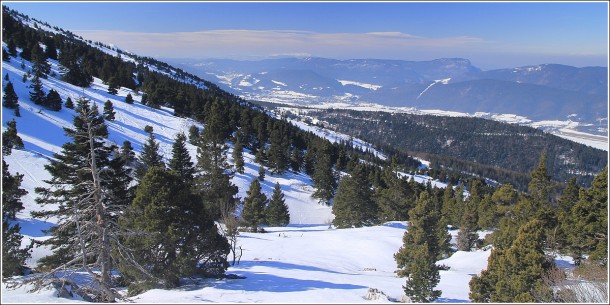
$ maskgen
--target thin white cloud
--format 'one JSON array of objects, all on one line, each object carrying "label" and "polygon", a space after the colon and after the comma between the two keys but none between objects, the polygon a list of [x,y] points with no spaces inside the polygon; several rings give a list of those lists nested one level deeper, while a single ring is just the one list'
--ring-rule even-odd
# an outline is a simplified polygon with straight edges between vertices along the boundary
[{"label": "thin white cloud", "polygon": [[122,49],[139,54],[164,57],[233,57],[270,56],[274,54],[311,54],[315,56],[352,57],[374,56],[378,57],[388,53],[387,58],[396,57],[394,54],[409,52],[425,53],[429,51],[443,49],[465,49],[478,48],[485,42],[481,39],[474,37],[457,37],[427,38],[399,32],[341,33],[324,33],[304,31],[276,30],[210,30],[212,31],[160,33],[124,32],[114,31],[79,31],[75,33],[87,39],[115,45]]}]

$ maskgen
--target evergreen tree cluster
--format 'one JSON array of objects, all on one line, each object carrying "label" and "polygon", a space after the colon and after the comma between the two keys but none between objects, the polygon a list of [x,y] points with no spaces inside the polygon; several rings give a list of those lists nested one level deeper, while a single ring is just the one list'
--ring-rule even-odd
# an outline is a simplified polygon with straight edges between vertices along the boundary
[{"label": "evergreen tree cluster", "polygon": [[[480,228],[493,228],[494,232],[490,237],[494,247],[489,258],[487,268],[470,281],[470,299],[475,302],[563,302],[566,292],[552,289],[553,285],[558,286],[566,276],[558,277],[552,274],[564,274],[554,264],[554,257],[551,253],[562,253],[573,257],[578,269],[593,266],[598,269],[607,270],[607,201],[607,167],[594,178],[592,188],[580,189],[574,178],[564,185],[562,194],[559,199],[552,195],[552,188],[556,187],[551,181],[546,168],[546,159],[543,154],[537,167],[532,171],[527,193],[518,193],[509,185],[503,185],[494,191],[492,197],[486,196],[479,207],[479,218],[483,209],[487,209],[488,221],[479,222]],[[495,226],[490,225],[495,222]]]},{"label": "evergreen tree cluster", "polygon": [[253,179],[247,192],[247,196],[244,200],[244,204],[242,212],[242,217],[246,224],[250,227],[252,232],[256,232],[260,230],[260,226],[266,225],[273,226],[285,226],[289,224],[290,220],[290,215],[279,183],[275,184],[273,193],[270,200],[261,190],[261,186],[258,179]]},{"label": "evergreen tree cluster", "polygon": [[544,152],[547,157],[547,166],[550,176],[556,181],[566,181],[575,176],[581,186],[590,185],[594,176],[574,173],[598,173],[607,163],[607,154],[603,151],[546,133],[540,129],[476,118],[453,117],[399,113],[376,112],[336,109],[327,109],[307,112],[311,115],[340,132],[362,139],[393,154],[397,151],[421,157],[431,162],[434,170],[430,175],[441,180],[457,184],[455,178],[465,172],[511,184],[520,191],[526,191],[529,178],[529,171],[536,166],[539,156]]},{"label": "evergreen tree cluster", "polygon": [[23,179],[23,174],[16,173],[15,175],[11,175],[9,171],[9,165],[2,159],[2,229],[3,233],[2,238],[2,278],[24,274],[26,260],[31,257],[30,250],[32,246],[21,248],[22,239],[21,228],[18,223],[12,223],[16,218],[16,214],[24,209],[21,198],[29,192],[21,188],[21,184]]}]

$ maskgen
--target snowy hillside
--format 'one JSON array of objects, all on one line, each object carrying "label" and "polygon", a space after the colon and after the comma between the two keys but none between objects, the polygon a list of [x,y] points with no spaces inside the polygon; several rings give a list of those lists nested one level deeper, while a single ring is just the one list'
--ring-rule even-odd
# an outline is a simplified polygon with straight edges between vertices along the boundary
[{"label": "snowy hillside", "polygon": [[[210,280],[203,283],[190,283],[183,288],[174,291],[152,290],[130,300],[134,302],[154,303],[210,301],[215,302],[363,302],[368,288],[378,288],[392,299],[400,299],[404,279],[396,278],[393,272],[396,268],[393,255],[402,244],[402,237],[406,227],[404,223],[394,223],[368,228],[337,230],[329,229],[328,224],[333,218],[330,207],[318,204],[311,196],[313,191],[311,178],[304,174],[287,173],[280,176],[267,175],[262,190],[269,195],[276,181],[281,184],[291,216],[291,226],[284,228],[267,228],[267,234],[243,233],[238,241],[244,250],[240,265],[229,268],[228,273],[243,276],[247,279]],[[19,134],[25,145],[25,150],[13,150],[11,155],[4,157],[12,174],[19,173],[24,174],[22,186],[29,193],[22,198],[25,209],[17,215],[17,221],[22,226],[23,246],[29,244],[31,239],[43,240],[48,237],[41,231],[54,225],[55,219],[40,220],[31,217],[30,212],[42,209],[35,201],[34,187],[45,186],[44,180],[51,178],[44,166],[68,139],[61,127],[71,127],[74,111],[64,107],[59,113],[43,109],[29,100],[29,81],[24,82],[20,58],[2,64],[3,75],[8,75],[19,98],[21,117],[15,117],[12,110],[2,109],[3,131],[7,122],[15,118]],[[174,117],[171,109],[164,108],[156,110],[139,104],[140,97],[130,90],[122,88],[117,95],[107,94],[107,85],[96,79],[91,87],[83,89],[60,81],[58,62],[50,60],[55,75],[42,80],[45,90],[56,89],[64,101],[68,97],[74,99],[83,96],[90,99],[101,109],[107,99],[114,104],[116,119],[107,123],[109,128],[109,140],[120,145],[125,140],[130,140],[138,153],[148,136],[143,127],[149,125],[153,127],[155,136],[160,143],[160,150],[167,160],[171,154],[171,146],[176,133],[186,132],[192,124],[204,127],[192,120]],[[439,287],[445,291],[440,301],[467,301],[467,283],[471,274],[476,274],[485,266],[489,250],[454,256],[445,264],[449,265],[457,258],[465,256],[474,263],[467,266],[457,261],[454,270],[442,271],[443,279]],[[10,290],[2,285],[2,302],[58,302],[51,291],[34,294],[25,293],[25,288]],[[254,157],[246,149],[244,156],[246,165],[244,174],[236,174],[232,181],[239,187],[239,196],[243,198],[251,180],[258,176],[258,165],[253,161]],[[325,137],[334,142],[348,137],[322,128],[308,126],[299,122],[292,122],[304,129]],[[49,249],[40,247],[34,249],[28,265],[33,267],[38,259],[50,253]],[[354,139],[354,144],[367,149],[374,149],[370,144]],[[134,96],[135,104],[125,104],[124,99],[128,92]],[[187,144],[193,160],[196,153],[196,146]],[[417,176],[417,182],[427,182],[429,177]],[[32,64],[24,61],[27,70]],[[231,147],[227,153],[231,157]]]},{"label": "snowy hillside", "polygon": [[[205,300],[213,302],[293,302],[297,301],[334,302],[362,302],[369,287],[382,290],[393,300],[401,297],[404,280],[394,276],[395,264],[393,256],[400,246],[406,226],[402,222],[367,228],[340,230],[328,229],[333,217],[330,207],[318,204],[311,196],[314,190],[310,176],[288,172],[282,176],[267,175],[262,185],[264,193],[271,194],[274,183],[280,182],[291,216],[291,225],[286,228],[267,228],[268,234],[242,233],[239,242],[244,250],[240,265],[230,268],[227,272],[247,277],[242,280],[226,280],[187,285],[188,289],[179,289],[173,292],[154,290],[131,299],[136,302],[191,302]],[[17,214],[17,222],[21,225],[24,238],[21,245],[26,246],[32,240],[42,240],[49,238],[41,231],[54,226],[56,219],[32,219],[30,212],[42,209],[35,201],[35,187],[46,186],[44,180],[51,179],[44,166],[69,138],[64,135],[63,127],[71,127],[75,111],[64,107],[58,112],[47,110],[29,101],[30,80],[23,81],[24,72],[31,68],[31,63],[14,57],[10,62],[2,62],[2,74],[12,82],[19,100],[21,117],[15,117],[11,109],[2,108],[2,128],[4,132],[8,121],[16,119],[18,132],[25,145],[24,150],[13,150],[12,154],[4,157],[12,174],[19,173],[24,174],[22,186],[29,193],[22,198],[25,209]],[[144,130],[145,125],[151,125],[166,161],[171,157],[171,146],[176,134],[186,133],[191,125],[204,126],[192,120],[173,116],[173,110],[167,108],[155,109],[139,104],[141,97],[131,90],[121,88],[117,95],[107,94],[107,85],[97,78],[90,88],[77,87],[59,80],[60,71],[57,61],[50,60],[52,71],[47,79],[42,79],[44,91],[56,90],[64,101],[69,97],[73,100],[83,96],[91,100],[101,109],[105,101],[110,100],[116,112],[115,120],[107,122],[109,129],[109,140],[119,145],[128,139],[138,154],[148,135]],[[486,264],[487,251],[477,252],[477,263],[461,271],[447,271],[441,285],[455,288],[445,289],[443,300],[467,301],[467,282],[471,274],[478,273]],[[2,284],[2,302],[58,302],[52,292],[24,295],[24,289],[9,290]],[[253,161],[255,157],[246,150],[244,156],[246,165],[244,174],[236,174],[232,181],[239,187],[238,197],[243,198],[251,181],[258,176],[258,165]],[[350,138],[322,128],[308,126],[298,121],[293,124],[335,142]],[[33,267],[40,258],[50,253],[49,249],[37,246],[27,264]],[[354,139],[354,144],[364,149],[375,150],[370,144]],[[128,94],[134,96],[135,104],[128,104],[123,101]],[[194,161],[196,146],[186,144]],[[416,181],[426,183],[430,177],[416,176]],[[381,152],[375,151],[379,157],[386,158]],[[443,187],[447,186],[437,182],[434,186]],[[231,147],[227,153],[231,162]]]},{"label": "snowy hillside", "polygon": [[[60,94],[63,101],[69,97],[76,100],[80,95],[90,99],[101,109],[105,101],[109,100],[113,103],[116,114],[114,121],[106,121],[109,128],[109,140],[120,146],[125,140],[130,140],[137,154],[149,135],[143,130],[146,125],[152,125],[156,139],[160,142],[160,153],[164,155],[166,162],[171,156],[171,146],[177,133],[188,133],[188,128],[192,125],[203,126],[193,120],[172,116],[173,111],[167,108],[155,109],[139,104],[141,97],[130,90],[122,88],[117,95],[107,94],[107,87],[97,78],[90,88],[82,88],[65,83],[54,77],[50,77],[42,80],[45,90],[55,89]],[[63,144],[69,140],[64,134],[62,127],[71,127],[74,111],[64,107],[61,111],[56,112],[44,109],[29,100],[29,82],[22,82],[23,73],[20,67],[20,61],[14,59],[9,63],[3,63],[3,75],[8,74],[18,96],[21,108],[21,117],[15,117],[10,109],[3,109],[3,131],[6,127],[6,122],[16,118],[19,135],[25,143],[24,157],[37,159],[37,161],[24,164],[22,172],[32,172],[27,176],[38,177],[46,174],[43,166],[52,155],[60,151]],[[311,196],[313,192],[311,179],[307,175],[287,173],[281,176],[268,175],[262,189],[270,195],[275,182],[281,182],[294,222],[298,224],[325,223],[333,219],[329,207],[319,205]],[[244,156],[247,165],[244,174],[237,174],[233,180],[240,190],[239,196],[243,198],[251,180],[258,175],[258,166],[253,162],[254,157],[246,149]],[[6,157],[12,172],[12,160],[18,164],[22,159],[15,157],[21,153]],[[124,103],[125,96],[130,93],[134,96],[135,104]],[[196,147],[188,142],[187,147],[191,153],[191,157],[195,160]],[[59,69],[56,61],[50,60],[53,72],[59,75]],[[232,147],[226,152],[231,161]],[[42,179],[35,179],[32,184],[41,183]],[[26,60],[26,70],[31,65]],[[35,196],[31,191],[30,197]],[[34,206],[33,197],[31,202]]]}]

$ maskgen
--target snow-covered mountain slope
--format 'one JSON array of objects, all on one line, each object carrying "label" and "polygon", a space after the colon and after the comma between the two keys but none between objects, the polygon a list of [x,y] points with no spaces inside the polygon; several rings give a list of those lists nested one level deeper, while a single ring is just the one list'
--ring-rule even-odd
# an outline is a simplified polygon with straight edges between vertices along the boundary
[{"label": "snow-covered mountain slope", "polygon": [[[271,194],[274,183],[280,182],[291,214],[291,226],[280,228],[266,228],[269,233],[242,233],[238,241],[244,252],[239,265],[229,268],[228,272],[246,277],[242,279],[208,280],[197,283],[189,283],[177,290],[152,290],[130,299],[129,302],[147,303],[202,302],[279,302],[284,303],[305,302],[371,302],[364,298],[369,288],[381,289],[392,301],[401,297],[404,280],[396,277],[393,255],[401,245],[406,223],[392,223],[368,228],[337,230],[329,228],[328,224],[333,218],[330,207],[318,204],[311,196],[313,190],[311,178],[304,174],[289,173],[279,176],[267,174],[262,186],[265,193]],[[22,227],[23,247],[33,240],[43,240],[49,237],[42,231],[56,224],[56,219],[33,219],[29,212],[42,209],[35,201],[35,187],[45,186],[50,176],[44,167],[69,139],[64,134],[63,127],[71,127],[74,111],[64,107],[59,113],[44,109],[30,101],[29,94],[31,81],[22,81],[24,72],[31,67],[31,62],[24,61],[25,68],[21,67],[21,59],[12,58],[10,62],[2,62],[2,72],[13,84],[19,99],[21,117],[15,117],[11,109],[2,108],[2,129],[6,130],[6,122],[15,119],[18,131],[25,144],[24,150],[13,150],[12,154],[4,157],[12,174],[24,174],[22,186],[29,193],[22,198],[25,209],[17,214],[17,221]],[[58,63],[50,60],[54,74],[42,80],[45,91],[56,90],[64,100],[69,97],[74,100],[81,96],[89,98],[100,110],[107,99],[114,104],[116,120],[108,122],[109,140],[120,145],[124,140],[129,140],[138,154],[148,135],[144,130],[145,125],[151,125],[166,161],[171,155],[171,146],[176,133],[186,132],[191,125],[204,126],[190,119],[175,117],[169,108],[153,109],[139,103],[141,98],[129,89],[121,88],[117,95],[107,94],[107,86],[98,79],[88,88],[77,87],[60,81]],[[444,271],[438,288],[444,291],[440,301],[467,301],[469,274],[475,274],[485,267],[489,250],[455,255],[443,264],[454,266],[455,270]],[[2,303],[80,301],[75,299],[56,299],[54,291],[44,291],[33,294],[26,292],[26,287],[14,290],[2,284]],[[246,166],[244,174],[236,174],[232,181],[239,187],[239,196],[243,198],[251,180],[258,176],[258,165],[253,161],[254,157],[247,149],[244,154]],[[349,137],[323,128],[293,121],[295,125],[335,142]],[[49,248],[36,246],[27,264],[34,267],[37,260],[51,253]],[[379,157],[386,158],[371,145],[353,138],[353,144],[367,150],[375,150]],[[134,95],[135,104],[124,103],[126,94]],[[413,176],[416,181],[424,183],[431,179],[425,176]],[[197,147],[186,144],[194,160]],[[434,186],[445,187],[441,182],[433,182]],[[227,152],[231,163],[232,147]],[[476,263],[465,264],[466,259]]]},{"label": "snow-covered mountain slope", "polygon": [[[97,78],[90,88],[82,88],[65,83],[52,76],[42,80],[45,91],[56,90],[65,101],[69,96],[73,100],[83,96],[93,101],[101,111],[105,101],[109,100],[113,103],[116,113],[115,120],[106,122],[109,128],[109,140],[120,146],[125,140],[129,140],[137,154],[149,135],[143,130],[146,125],[152,126],[157,140],[160,144],[160,152],[167,162],[171,156],[171,146],[177,133],[188,133],[188,128],[193,125],[203,128],[201,124],[191,119],[172,116],[173,110],[167,108],[153,109],[139,103],[141,97],[128,89],[122,88],[117,95],[107,94],[107,87]],[[29,81],[22,82],[23,71],[20,66],[20,59],[12,59],[10,63],[3,63],[3,75],[8,75],[19,98],[21,117],[15,117],[12,110],[3,108],[3,131],[6,127],[6,123],[14,118],[17,122],[17,129],[25,145],[25,152],[6,157],[11,171],[19,166],[12,166],[13,163],[21,163],[22,158],[38,160],[34,162],[28,161],[21,165],[21,172],[30,172],[29,176],[33,177],[32,185],[43,183],[38,177],[45,177],[44,165],[53,154],[61,151],[61,146],[70,139],[64,135],[63,127],[71,127],[74,111],[65,107],[59,112],[50,111],[35,104],[29,100]],[[292,222],[298,224],[323,224],[332,220],[332,214],[329,207],[320,205],[310,196],[313,192],[311,178],[303,174],[286,173],[280,176],[267,174],[262,190],[271,195],[274,183],[280,181],[292,216]],[[258,165],[253,161],[254,157],[247,149],[244,154],[246,164],[245,173],[236,175],[232,182],[239,187],[239,196],[243,199],[251,181],[258,176]],[[187,143],[187,147],[191,153],[192,160],[195,160],[196,148],[193,144]],[[124,103],[125,96],[130,93],[134,96],[134,104]],[[51,60],[53,72],[59,75],[57,62]],[[31,187],[28,202],[35,206],[33,199],[34,193]],[[227,152],[231,163],[232,147]],[[26,60],[26,70],[31,65]],[[22,215],[29,220],[29,215]]]}]

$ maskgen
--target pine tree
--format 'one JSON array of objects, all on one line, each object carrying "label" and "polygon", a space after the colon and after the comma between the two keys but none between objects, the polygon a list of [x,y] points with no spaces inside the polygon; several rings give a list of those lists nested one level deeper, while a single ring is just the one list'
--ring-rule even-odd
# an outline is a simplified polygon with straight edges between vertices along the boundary
[{"label": "pine tree", "polygon": [[14,90],[12,82],[8,81],[4,89],[3,102],[3,106],[8,108],[11,109],[19,109],[18,98]]},{"label": "pine tree", "polygon": [[93,77],[89,71],[85,67],[84,55],[77,54],[76,47],[68,44],[62,47],[58,58],[60,65],[62,80],[79,87],[89,87],[93,81]]},{"label": "pine tree", "polygon": [[288,138],[282,136],[282,132],[278,129],[274,129],[271,133],[270,140],[270,144],[268,152],[268,156],[269,166],[270,171],[275,174],[282,174],[288,169],[289,161],[289,154],[290,150]]},{"label": "pine tree", "polygon": [[208,213],[216,220],[221,217],[221,211],[226,209],[231,210],[235,207],[238,201],[236,197],[238,189],[231,181],[233,174],[229,163],[225,154],[228,148],[224,141],[225,136],[217,134],[221,129],[217,128],[212,128],[209,122],[204,129],[198,141],[197,154],[197,169],[199,173],[196,179],[196,187],[204,199]]},{"label": "pine tree", "polygon": [[125,98],[125,103],[129,104],[133,104],[134,102],[132,95],[129,92]]},{"label": "pine tree", "polygon": [[[528,185],[528,195],[521,198],[518,202],[511,210],[511,218],[517,221],[519,227],[534,218],[543,222],[547,233],[547,241],[550,243],[553,238],[554,232],[557,226],[557,216],[551,207],[550,194],[552,186],[550,178],[546,172],[546,156],[542,154],[538,166],[530,173],[531,179]],[[513,230],[516,230],[516,226]]]},{"label": "pine tree", "polygon": [[331,149],[330,144],[324,142],[322,149],[318,150],[312,179],[316,189],[312,196],[314,198],[318,199],[320,203],[328,205],[330,204],[330,200],[334,197],[337,186],[337,180],[333,168],[333,163],[331,159]]},{"label": "pine tree", "polygon": [[148,137],[147,142],[143,145],[141,154],[138,158],[139,162],[136,168],[136,177],[140,180],[143,178],[149,168],[156,167],[165,167],[162,157],[159,152],[159,143],[155,139],[155,135],[151,132]]},{"label": "pine tree", "polygon": [[32,79],[32,83],[29,87],[33,90],[29,93],[31,101],[38,105],[44,105],[45,101],[45,95],[40,78],[36,76]]},{"label": "pine tree", "polygon": [[264,165],[265,164],[266,156],[264,149],[264,147],[258,149],[255,155],[254,161],[259,164],[262,165]]},{"label": "pine tree", "polygon": [[3,219],[2,226],[3,233],[2,238],[2,277],[5,278],[12,276],[24,275],[24,268],[26,260],[31,257],[30,248],[31,250],[32,246],[21,248],[23,236],[21,233],[21,228],[18,223],[11,225],[7,220]]},{"label": "pine tree", "polygon": [[207,140],[217,144],[220,143],[224,143],[228,138],[230,131],[230,129],[221,103],[214,101],[210,107],[209,114],[206,119],[205,123],[205,127],[203,133]]},{"label": "pine tree", "polygon": [[2,159],[2,169],[3,173],[2,180],[2,228],[3,232],[2,239],[2,278],[18,275],[23,275],[24,266],[27,259],[31,257],[30,250],[32,246],[21,248],[21,242],[23,237],[20,232],[20,225],[17,223],[11,226],[10,220],[16,220],[16,213],[24,209],[21,198],[29,192],[21,188],[23,176],[18,173],[11,175],[8,169],[9,165]]},{"label": "pine tree", "polygon": [[51,68],[49,62],[48,64],[47,58],[42,49],[37,43],[32,51],[32,63],[33,61],[32,71],[35,77],[43,78],[47,78],[48,73],[50,73]]},{"label": "pine tree", "polygon": [[189,142],[194,145],[197,145],[197,142],[200,136],[200,132],[198,127],[194,125],[191,125],[189,128],[188,134],[189,138]]},{"label": "pine tree", "polygon": [[463,208],[463,213],[461,217],[460,229],[457,236],[457,249],[461,251],[470,251],[474,246],[478,238],[477,230],[478,228],[478,219],[476,202],[479,200],[474,200],[470,199],[464,203]]},{"label": "pine tree", "polygon": [[105,119],[109,121],[113,121],[115,118],[115,113],[112,102],[109,100],[108,100],[104,103],[103,112]]},{"label": "pine tree", "polygon": [[332,223],[339,228],[344,228],[359,227],[371,225],[377,222],[377,207],[372,198],[372,192],[370,183],[366,171],[362,165],[356,165],[349,176],[345,176],[340,180],[335,199],[332,208],[333,213],[335,217]]},{"label": "pine tree", "polygon": [[575,177],[573,177],[566,184],[561,197],[559,201],[559,205],[558,207],[560,212],[565,213],[569,213],[573,207],[579,199],[580,188],[578,185]]},{"label": "pine tree", "polygon": [[2,207],[3,219],[14,220],[16,216],[16,213],[24,209],[21,198],[28,193],[25,189],[20,188],[24,175],[18,173],[14,175],[11,175],[8,169],[9,167],[5,160],[2,160],[2,169],[3,173],[2,184]]},{"label": "pine tree", "polygon": [[44,101],[43,105],[49,109],[55,111],[59,111],[61,110],[62,102],[61,97],[58,92],[53,89],[51,89],[45,98]]},{"label": "pine tree", "polygon": [[436,211],[435,204],[428,192],[422,192],[419,197],[414,208],[409,211],[410,225],[403,237],[403,245],[394,256],[399,269],[396,274],[401,277],[407,277],[406,284],[403,288],[406,295],[410,297],[414,302],[432,302],[440,296],[441,291],[433,289],[440,280],[438,268],[435,263],[435,258],[439,255],[438,242],[436,233],[438,218],[438,212]]},{"label": "pine tree", "polygon": [[297,173],[301,171],[303,165],[304,159],[304,155],[301,149],[295,148],[294,147],[291,151],[290,161],[290,165],[293,172]]},{"label": "pine tree", "polygon": [[47,58],[57,60],[58,58],[57,47],[56,49],[55,41],[53,37],[48,37],[50,38],[45,39],[45,44],[46,46],[45,51],[45,55]]},{"label": "pine tree", "polygon": [[148,103],[148,95],[144,93],[145,94],[142,94],[141,100],[141,104],[143,105],[147,105]]},{"label": "pine tree", "polygon": [[290,216],[289,212],[288,207],[285,202],[284,195],[280,187],[280,183],[276,182],[272,196],[266,209],[266,213],[267,222],[269,226],[287,226],[290,222]]},{"label": "pine tree", "polygon": [[110,79],[108,81],[108,88],[107,92],[110,94],[115,95],[118,93],[119,84],[116,78],[117,77],[110,77]]},{"label": "pine tree", "polygon": [[236,172],[244,174],[244,164],[243,151],[243,147],[242,145],[239,137],[237,137],[234,144],[233,154],[233,158]]},{"label": "pine tree", "polygon": [[607,165],[604,170],[597,175],[594,179],[590,189],[581,191],[578,202],[571,208],[571,217],[569,217],[567,232],[567,241],[569,249],[577,264],[588,254],[587,260],[589,260],[603,265],[607,263],[608,236],[608,168]]},{"label": "pine tree", "polygon": [[[112,272],[111,239],[116,240],[117,236],[116,227],[112,220],[121,212],[119,207],[115,207],[115,198],[106,195],[109,191],[108,182],[116,176],[110,169],[109,157],[113,148],[105,145],[108,133],[103,117],[98,113],[97,108],[82,97],[77,103],[77,115],[74,119],[74,129],[64,128],[66,134],[73,140],[64,144],[60,153],[54,155],[53,161],[44,167],[53,177],[47,181],[49,188],[35,188],[38,194],[37,203],[44,205],[52,204],[58,208],[31,213],[34,217],[43,218],[53,216],[58,219],[57,225],[49,230],[52,236],[43,242],[53,250],[52,254],[41,259],[39,263],[42,268],[57,268],[62,271],[77,268],[92,275],[91,292],[95,293],[98,300],[110,302],[115,300],[116,294],[112,289]],[[40,284],[47,278],[55,276],[53,270],[39,275]]]},{"label": "pine tree", "polygon": [[195,171],[194,164],[191,159],[190,154],[186,147],[186,136],[182,133],[178,133],[176,137],[172,147],[172,157],[168,164],[169,169],[173,171],[184,181],[191,182],[194,178]]},{"label": "pine tree", "polygon": [[69,109],[74,109],[74,104],[71,98],[69,97],[68,97],[65,102],[64,106]]},{"label": "pine tree", "polygon": [[385,186],[379,186],[376,190],[375,197],[379,212],[379,216],[378,217],[381,222],[394,221],[404,221],[408,220],[408,211],[412,207],[413,197],[414,195],[411,190],[406,179],[399,178],[395,171],[395,168],[389,167],[384,171],[382,180]]},{"label": "pine tree", "polygon": [[542,296],[550,295],[550,289],[542,279],[545,273],[555,268],[552,260],[544,254],[544,244],[545,234],[544,223],[536,219],[532,219],[519,228],[517,237],[508,249],[493,249],[488,261],[488,268],[482,271],[480,275],[473,277],[470,282],[470,299],[474,302],[548,302],[548,299],[541,299]]},{"label": "pine tree", "polygon": [[13,57],[17,56],[17,52],[16,48],[15,39],[9,38],[7,42],[7,44],[8,50],[7,50],[9,55]]},{"label": "pine tree", "polygon": [[265,180],[266,169],[264,169],[266,168],[262,165],[259,166],[258,175],[258,180],[263,181]]},{"label": "pine tree", "polygon": [[497,212],[499,216],[503,216],[507,214],[510,209],[518,202],[519,197],[517,192],[511,184],[503,184],[498,188],[496,190],[492,196],[492,200],[496,205]]},{"label": "pine tree", "polygon": [[528,192],[531,198],[536,202],[542,203],[546,203],[550,201],[550,197],[551,185],[550,176],[547,175],[546,162],[546,155],[543,153],[540,158],[538,165],[531,173],[531,177],[530,181],[528,185]]},{"label": "pine tree", "polygon": [[478,208],[478,225],[479,229],[488,230],[494,229],[497,226],[499,219],[497,211],[496,206],[493,201],[491,195],[487,194],[481,201]]},{"label": "pine tree", "polygon": [[264,224],[266,223],[265,212],[265,208],[268,202],[268,200],[265,194],[261,192],[261,185],[257,179],[253,179],[247,192],[247,196],[244,200],[244,204],[241,216],[246,223],[252,230],[252,232],[257,232],[260,225]]},{"label": "pine tree", "polygon": [[[199,197],[191,192],[191,185],[180,178],[175,172],[159,167],[152,167],[147,172],[138,187],[132,204],[120,221],[121,230],[127,232],[124,243],[131,252],[120,257],[118,267],[124,277],[130,282],[129,292],[132,296],[149,288],[161,287],[168,288],[179,286],[179,278],[198,275],[211,276],[221,276],[228,266],[226,258],[229,252],[229,245],[226,239],[220,235],[210,216],[205,213]],[[138,263],[142,268],[134,267],[129,258]]]},{"label": "pine tree", "polygon": [[313,141],[309,141],[303,160],[303,166],[306,174],[313,177],[316,161],[316,152],[317,148],[313,145]]},{"label": "pine tree", "polygon": [[7,122],[7,128],[2,134],[2,154],[6,156],[11,154],[12,149],[16,149],[20,150],[24,148],[24,144],[22,140],[18,135],[17,127],[15,119],[11,119],[13,120]]},{"label": "pine tree", "polygon": [[127,166],[131,168],[134,168],[137,161],[136,155],[133,149],[131,142],[127,140],[126,139],[123,143],[121,150],[121,153],[120,157],[126,165]]},{"label": "pine tree", "polygon": [[10,62],[10,55],[8,51],[9,50],[6,50],[3,46],[2,51],[2,60],[8,62]]},{"label": "pine tree", "polygon": [[148,125],[147,124],[144,128],[144,130],[145,132],[150,134],[153,133],[154,130],[152,126]]}]

